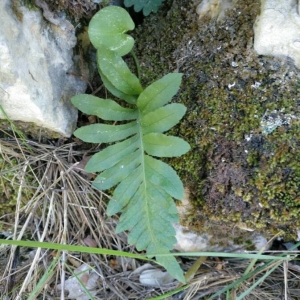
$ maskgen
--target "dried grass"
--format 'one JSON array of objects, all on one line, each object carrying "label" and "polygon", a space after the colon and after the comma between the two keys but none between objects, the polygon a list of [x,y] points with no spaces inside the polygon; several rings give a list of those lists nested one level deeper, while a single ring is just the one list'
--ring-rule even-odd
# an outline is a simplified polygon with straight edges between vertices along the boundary
[{"label": "dried grass", "polygon": [[[208,262],[206,270],[200,270],[191,283],[190,288],[182,292],[172,299],[192,300],[201,299],[210,299],[210,296],[217,292],[226,286],[240,278],[248,266],[249,264],[249,260],[241,259],[231,259],[223,262],[223,270],[217,271],[212,269],[213,262]],[[282,262],[282,265],[275,270],[272,274],[249,294],[242,299],[247,300],[285,300],[300,299],[300,267],[298,267],[297,262]],[[251,287],[265,272],[262,272],[261,276],[252,277],[249,279],[236,286],[236,288],[230,290],[229,298],[224,294],[219,297],[213,299],[228,299],[233,300]],[[263,265],[263,263],[259,263],[256,267]],[[284,264],[288,265],[285,270]]]},{"label": "dried grass", "polygon": [[[73,143],[60,146],[45,145],[30,141],[26,141],[32,151],[21,145],[22,142],[16,139],[8,140],[1,139],[0,143],[1,155],[5,155],[7,160],[14,158],[18,158],[18,166],[13,169],[16,174],[15,185],[18,180],[19,186],[18,199],[15,213],[2,216],[0,220],[8,235],[15,240],[33,240],[75,245],[85,245],[84,241],[88,236],[98,247],[118,250],[135,251],[126,244],[126,234],[118,235],[114,234],[115,220],[106,218],[105,209],[109,196],[92,188],[88,175],[77,167],[80,160],[86,151],[76,150],[77,145]],[[70,275],[62,266],[64,261],[72,267],[72,258],[80,262],[85,262],[94,267],[100,276],[99,285],[99,299],[132,299],[139,298],[144,288],[139,285],[138,278],[128,279],[132,266],[140,264],[138,262],[121,260],[117,261],[114,257],[62,252],[62,260],[57,264],[56,271],[47,281],[47,285],[43,289],[42,294],[55,300],[58,294],[55,288],[56,284],[60,283]],[[2,297],[10,294],[9,299],[26,299],[27,295],[32,291],[53,259],[53,252],[49,251],[24,249],[18,254],[19,260],[16,265],[16,247],[2,246],[0,255],[3,261],[7,261],[6,268],[1,273],[0,285],[3,292]],[[34,194],[25,205],[21,195],[24,188],[30,188]],[[34,182],[28,183],[26,179],[30,173],[35,178]]]},{"label": "dried grass", "polygon": [[[106,204],[109,199],[109,195],[91,188],[91,178],[80,167],[79,163],[87,151],[78,150],[78,145],[74,143],[60,145],[47,145],[30,141],[25,141],[30,148],[24,146],[20,140],[14,138],[10,139],[0,139],[0,153],[8,162],[16,158],[19,164],[11,169],[15,172],[14,183],[18,187],[16,213],[3,215],[0,219],[0,224],[2,228],[2,235],[18,240],[30,240],[43,241],[74,245],[84,245],[91,242],[96,243],[97,247],[134,252],[134,248],[127,244],[125,234],[116,235],[114,231],[117,219],[108,219],[105,213]],[[144,263],[133,259],[81,253],[62,252],[54,267],[53,272],[49,272],[49,267],[58,253],[50,250],[19,248],[1,245],[0,250],[0,293],[1,299],[28,299],[29,295],[36,289],[44,274],[48,274],[34,299],[68,299],[66,295],[58,291],[56,287],[59,283],[63,285],[71,274],[64,264],[73,269],[84,262],[93,267],[99,276],[97,294],[96,299],[105,299],[109,300],[122,299],[147,299],[161,295],[178,287],[176,283],[160,288],[143,287],[139,282],[139,276],[131,272]],[[249,264],[247,260],[230,260],[218,270],[215,261],[207,261],[200,268],[191,282],[190,287],[166,299],[182,299],[186,300],[199,299],[208,299],[210,295],[218,291],[241,276]],[[273,273],[245,299],[300,299],[300,293],[299,268],[291,263],[279,268]],[[240,294],[251,286],[256,278],[251,279],[239,285],[237,290],[231,292],[231,299],[235,299],[235,294]],[[23,199],[22,189],[30,189],[33,195],[30,199]],[[189,270],[195,259],[186,260],[182,265],[185,270]],[[224,295],[219,299],[225,299]]]}]

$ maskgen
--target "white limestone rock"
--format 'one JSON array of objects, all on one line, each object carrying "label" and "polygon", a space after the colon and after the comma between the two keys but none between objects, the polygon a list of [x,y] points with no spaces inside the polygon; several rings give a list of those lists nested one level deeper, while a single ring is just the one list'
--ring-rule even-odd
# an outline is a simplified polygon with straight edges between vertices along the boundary
[{"label": "white limestone rock", "polygon": [[293,59],[296,66],[300,69],[300,14],[299,16],[300,5],[297,0],[262,0],[261,7],[261,15],[258,17],[254,26],[254,32],[255,36],[254,41],[254,48],[257,53],[261,55],[267,55],[277,57],[288,57]]},{"label": "white limestone rock", "polygon": [[[256,250],[259,250],[267,244],[267,240],[261,235],[255,232],[254,228],[249,228],[245,223],[238,223],[230,230],[223,230],[216,225],[215,226],[215,235],[213,236],[207,233],[199,228],[199,232],[195,232],[186,227],[185,227],[177,223],[173,225],[175,231],[176,243],[173,248],[181,252],[208,252],[213,251],[217,252],[240,251],[244,251],[250,242],[252,246],[254,246]],[[177,208],[179,214],[180,220],[185,220],[193,209],[192,205],[190,202],[190,192],[188,188],[185,188],[184,192],[184,196],[180,204]],[[233,241],[241,234],[235,234],[235,230],[237,231],[242,230],[245,239],[244,242],[249,241],[243,245],[237,244]],[[218,236],[218,233],[223,236]]]},{"label": "white limestone rock", "polygon": [[155,268],[151,268],[151,269],[144,270],[141,274],[139,280],[142,285],[156,287],[161,287],[165,285],[170,284],[174,279],[168,272],[164,272],[160,270]]},{"label": "white limestone rock", "polygon": [[[70,30],[70,26],[64,28],[47,22],[43,17],[41,11],[31,11],[24,7],[18,8],[23,15],[22,20],[18,19],[12,10],[10,0],[1,0],[0,5],[1,16],[0,37],[0,103],[10,119],[34,123],[38,126],[43,127],[67,137],[71,135],[76,126],[77,118],[77,109],[71,104],[70,99],[73,95],[85,92],[86,84],[74,76],[66,74],[74,70],[74,64],[72,60],[72,49],[76,43],[75,30]],[[4,117],[0,112],[0,119]],[[58,24],[64,24],[63,20]]]},{"label": "white limestone rock", "polygon": [[[234,243],[234,237],[229,231],[226,245],[218,244],[218,236],[213,237],[204,232],[196,233],[184,227],[179,224],[173,224],[176,232],[176,238],[177,242],[174,246],[174,249],[183,252],[208,252],[212,251],[217,252],[224,252],[237,251],[241,252],[246,251],[246,244],[243,246]],[[265,247],[268,249],[267,242],[266,238],[259,234],[255,232],[247,233],[248,229],[245,229],[245,235],[247,234],[247,238],[255,248],[257,251]]]},{"label": "white limestone rock", "polygon": [[172,226],[174,226],[176,233],[176,238],[177,242],[174,246],[174,250],[175,249],[182,252],[189,252],[206,251],[210,248],[210,244],[211,236],[210,236],[206,234],[197,234],[180,225],[181,224],[175,224]]},{"label": "white limestone rock", "polygon": [[231,9],[232,9],[236,2],[236,0],[202,0],[198,5],[196,9],[196,13],[199,15],[199,19],[202,19],[203,17],[207,17],[211,19],[217,19],[217,21],[219,21],[223,19],[225,15],[226,10]]}]

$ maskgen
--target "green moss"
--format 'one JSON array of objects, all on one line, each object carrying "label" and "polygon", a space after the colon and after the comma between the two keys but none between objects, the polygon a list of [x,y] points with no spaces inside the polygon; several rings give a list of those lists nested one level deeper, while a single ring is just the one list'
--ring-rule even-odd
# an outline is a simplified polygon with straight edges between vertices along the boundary
[{"label": "green moss", "polygon": [[[38,10],[38,9],[35,4],[34,1],[35,0],[17,0],[19,1],[20,1],[20,4],[24,5],[26,7],[30,10]],[[15,0],[13,0],[15,1],[17,1]]]},{"label": "green moss", "polygon": [[[20,168],[18,160],[16,158],[12,158],[8,159],[1,155],[0,156],[0,215],[2,216],[14,212],[16,207],[19,189],[21,183],[22,173],[22,168]],[[20,199],[21,201],[20,205],[21,207],[29,201],[33,195],[33,188],[34,176],[30,175],[29,171],[24,178],[23,186],[21,190],[21,195]]]},{"label": "green moss", "polygon": [[[44,142],[48,139],[55,139],[62,138],[62,137],[59,133],[55,132],[43,127],[41,127],[32,122],[26,122],[15,120],[14,119],[13,123],[19,131],[20,130],[23,134],[26,133],[26,137],[29,137],[34,140],[38,140],[42,142]],[[0,119],[0,130],[3,131],[8,132],[12,132],[11,126],[10,122],[4,119]]]},{"label": "green moss", "polygon": [[300,194],[298,190],[300,179],[300,138],[299,121],[295,120],[279,127],[269,134],[263,134],[261,123],[264,114],[277,110],[279,117],[284,118],[289,114],[299,116],[298,92],[300,87],[296,69],[292,64],[273,58],[257,56],[252,49],[253,37],[253,23],[260,10],[260,1],[240,0],[221,22],[203,21],[198,24],[194,8],[189,1],[174,1],[173,6],[169,8],[170,2],[166,2],[161,12],[149,18],[142,28],[137,29],[137,51],[141,64],[143,81],[148,83],[171,71],[184,72],[184,77],[182,87],[177,99],[188,107],[188,113],[179,126],[171,132],[185,138],[192,146],[192,150],[182,158],[170,160],[174,167],[190,189],[194,210],[184,223],[191,227],[203,230],[211,228],[208,224],[212,220],[230,226],[235,223],[242,222],[271,235],[280,232],[290,237],[295,234],[300,225]]}]

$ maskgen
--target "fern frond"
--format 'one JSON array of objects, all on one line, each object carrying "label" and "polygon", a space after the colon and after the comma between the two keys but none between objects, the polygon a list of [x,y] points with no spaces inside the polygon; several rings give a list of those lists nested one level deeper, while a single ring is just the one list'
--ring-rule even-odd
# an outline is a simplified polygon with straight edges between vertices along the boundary
[{"label": "fern frond", "polygon": [[161,5],[164,0],[125,0],[124,3],[126,7],[130,7],[130,6],[134,5],[134,10],[137,12],[143,10],[143,14],[144,16],[148,16],[151,12],[157,12],[158,9]]},{"label": "fern frond", "polygon": [[134,29],[135,25],[128,13],[120,7],[115,7],[112,9],[100,10],[92,19],[90,22],[88,31],[90,40],[93,45],[96,49],[103,45],[117,53],[118,55],[122,56],[130,52],[134,44],[134,39],[130,36],[124,33],[127,31]]},{"label": "fern frond", "polygon": [[137,122],[132,122],[122,125],[116,125],[98,124],[94,124],[82,127],[76,130],[74,134],[81,139],[86,142],[93,143],[108,143],[118,141],[130,136],[135,133],[138,129]]},{"label": "fern frond", "polygon": [[[97,60],[99,72],[105,87],[114,95],[127,102],[131,108],[126,108],[110,99],[103,99],[88,95],[78,95],[72,98],[72,103],[83,112],[95,115],[106,121],[122,121],[122,125],[114,124],[93,124],[77,129],[73,134],[85,142],[102,143],[113,143],[91,157],[85,168],[86,172],[99,172],[93,183],[94,187],[101,190],[109,189],[116,186],[112,198],[107,207],[108,216],[121,212],[120,220],[117,226],[117,232],[129,230],[128,240],[129,244],[136,244],[137,250],[146,250],[148,256],[155,256],[158,263],[164,266],[179,281],[184,282],[183,272],[174,257],[164,256],[172,249],[175,242],[175,231],[172,224],[178,221],[178,213],[173,198],[182,200],[184,191],[183,184],[174,170],[165,163],[157,159],[161,157],[172,157],[182,155],[188,151],[191,146],[182,139],[164,133],[178,123],[186,112],[185,106],[177,103],[168,104],[177,92],[181,83],[182,74],[174,73],[166,75],[143,90],[139,80],[130,70],[120,55],[132,48],[133,43],[127,41],[127,36],[123,33],[133,27],[126,11],[115,7],[108,7],[98,13],[91,21],[93,28],[89,29],[92,42],[97,49]],[[126,3],[139,3],[134,9],[151,9],[147,5],[158,3],[162,0],[134,0]],[[120,17],[113,28],[114,22],[109,21],[106,16]],[[98,34],[97,29],[100,25],[104,27],[103,31]],[[111,36],[107,42],[106,35]]]},{"label": "fern frond", "polygon": [[126,95],[139,95],[143,90],[138,78],[132,73],[130,71],[128,67],[122,58],[112,51],[101,45],[97,50],[97,57],[98,67],[100,71],[100,74],[105,75],[106,78],[111,84],[115,88]]},{"label": "fern frond", "polygon": [[86,114],[90,115],[94,115],[102,119],[112,121],[110,120],[117,121],[132,120],[137,118],[138,114],[137,113],[137,109],[133,109],[125,108],[121,106],[116,102],[112,100],[108,99],[103,99],[96,97],[92,95],[84,94],[86,95],[78,95],[73,97],[72,100],[73,104],[81,111]]},{"label": "fern frond", "polygon": [[[107,209],[108,216],[121,212],[120,222],[117,227],[117,231],[130,230],[129,243],[136,244],[137,249],[146,250],[149,255],[166,253],[172,249],[176,241],[174,236],[175,232],[172,223],[178,222],[178,213],[173,198],[181,200],[183,196],[183,184],[174,170],[165,163],[152,157],[170,157],[182,155],[189,150],[189,144],[180,138],[166,135],[162,133],[166,131],[178,123],[185,113],[185,107],[180,104],[167,104],[178,90],[182,74],[173,73],[165,76],[148,87],[138,96],[136,109],[127,109],[117,104],[112,100],[107,100],[85,95],[77,95],[72,100],[74,105],[81,108],[84,112],[96,114],[105,120],[112,120],[115,114],[115,121],[129,119],[134,121],[120,125],[94,124],[77,129],[74,134],[83,141],[100,143],[117,142],[91,157],[85,168],[90,172],[100,172],[94,182],[94,186],[101,190],[109,189],[117,185]],[[164,265],[165,257],[160,259]]]}]

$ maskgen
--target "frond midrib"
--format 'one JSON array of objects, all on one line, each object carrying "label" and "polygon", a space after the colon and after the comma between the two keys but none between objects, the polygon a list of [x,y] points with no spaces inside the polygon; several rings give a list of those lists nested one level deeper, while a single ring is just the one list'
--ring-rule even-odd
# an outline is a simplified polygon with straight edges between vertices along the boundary
[{"label": "frond midrib", "polygon": [[144,185],[144,193],[143,197],[144,197],[143,201],[145,201],[146,210],[146,214],[147,230],[150,232],[151,236],[151,241],[156,241],[155,237],[151,224],[151,219],[152,219],[149,213],[150,211],[148,208],[149,206],[147,194],[147,181],[145,163],[145,154],[143,142],[143,132],[141,124],[141,117],[142,113],[138,107],[138,116],[137,120],[138,126],[138,132],[140,140],[141,160],[142,169],[143,175],[143,180],[142,185]]}]

